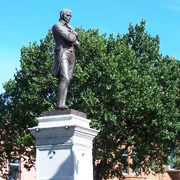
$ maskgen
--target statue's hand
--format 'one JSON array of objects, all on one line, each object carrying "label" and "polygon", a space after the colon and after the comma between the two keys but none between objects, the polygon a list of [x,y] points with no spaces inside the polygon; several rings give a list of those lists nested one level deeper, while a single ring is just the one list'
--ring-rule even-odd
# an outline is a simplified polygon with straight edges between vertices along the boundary
[{"label": "statue's hand", "polygon": [[77,38],[78,34],[77,32],[73,30],[72,33],[76,35]]},{"label": "statue's hand", "polygon": [[76,49],[79,49],[80,47],[80,43],[76,40],[74,45]]}]

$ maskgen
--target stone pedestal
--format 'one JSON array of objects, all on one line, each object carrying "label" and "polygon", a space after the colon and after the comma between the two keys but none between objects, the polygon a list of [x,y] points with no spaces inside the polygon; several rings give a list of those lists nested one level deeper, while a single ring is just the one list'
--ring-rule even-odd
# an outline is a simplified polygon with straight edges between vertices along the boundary
[{"label": "stone pedestal", "polygon": [[39,180],[93,180],[92,150],[92,141],[99,131],[89,128],[89,123],[90,121],[86,118],[86,114],[73,110],[57,110],[55,111],[47,112],[43,113],[43,117],[38,118],[39,123],[37,127],[31,128],[29,129],[36,139],[36,179]]}]

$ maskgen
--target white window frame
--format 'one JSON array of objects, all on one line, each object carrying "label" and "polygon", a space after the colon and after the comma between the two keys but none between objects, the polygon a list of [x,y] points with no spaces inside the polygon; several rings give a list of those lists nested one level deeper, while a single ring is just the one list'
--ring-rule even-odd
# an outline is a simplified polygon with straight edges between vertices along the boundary
[{"label": "white window frame", "polygon": [[[137,175],[142,173],[141,172],[141,171],[140,167],[136,167],[135,169],[132,169],[132,173]],[[136,153],[133,149],[132,152],[132,156],[134,156],[135,158],[136,154]]]},{"label": "white window frame", "polygon": [[[125,167],[123,166],[123,174],[129,174],[129,167],[128,162],[129,164],[128,153],[128,149],[125,149],[123,155],[122,154],[123,158],[126,158],[127,164],[127,166]],[[125,173],[124,171],[125,169],[126,171]]]},{"label": "white window frame", "polygon": [[[168,165],[168,169],[171,170],[176,170],[176,167],[172,168],[172,167],[174,164],[175,163],[171,163]],[[169,155],[169,158],[172,158],[173,154],[175,150],[174,148]]]},{"label": "white window frame", "polygon": [[[9,163],[9,171],[11,171],[11,168],[17,168],[18,170],[19,171],[15,173],[17,174],[14,174],[7,179],[10,180],[21,180],[20,169],[20,159],[18,158],[14,158],[10,160]],[[15,179],[12,177],[15,176]],[[14,162],[11,162],[12,161]]]}]

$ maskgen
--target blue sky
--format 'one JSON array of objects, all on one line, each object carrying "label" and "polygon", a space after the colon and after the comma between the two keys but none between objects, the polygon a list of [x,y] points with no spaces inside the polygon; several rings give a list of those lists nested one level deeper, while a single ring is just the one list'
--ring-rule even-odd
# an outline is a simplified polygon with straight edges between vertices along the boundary
[{"label": "blue sky", "polygon": [[17,69],[20,69],[20,50],[22,46],[28,46],[29,42],[39,41],[45,37],[48,31],[54,24],[58,22],[59,16],[59,11],[63,8],[70,8],[72,11],[72,18],[69,24],[74,27],[78,27],[82,26],[86,29],[99,29],[102,34],[104,33],[117,35],[117,33],[124,34],[128,32],[129,21],[134,25],[140,22],[142,18],[146,20],[146,29],[152,36],[159,35],[160,39],[160,52],[163,56],[167,55],[171,56],[175,53],[176,58],[180,60],[180,0],[0,0],[0,93],[4,92],[3,88],[3,84],[11,78],[12,80]]}]

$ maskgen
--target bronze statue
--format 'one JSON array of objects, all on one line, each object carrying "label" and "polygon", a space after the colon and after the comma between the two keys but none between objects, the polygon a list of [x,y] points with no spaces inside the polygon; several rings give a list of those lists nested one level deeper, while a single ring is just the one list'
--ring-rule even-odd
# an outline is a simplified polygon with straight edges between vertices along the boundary
[{"label": "bronze statue", "polygon": [[58,86],[58,90],[57,103],[56,109],[61,109],[61,110],[69,108],[65,105],[67,95],[68,87],[70,80],[72,77],[74,67],[75,63],[75,50],[79,48],[80,44],[77,40],[77,32],[74,31],[71,26],[68,25],[69,22],[72,16],[71,14],[71,10],[69,9],[62,9],[60,12],[60,18],[58,23],[54,25],[52,29],[53,35],[55,42],[55,48],[54,52],[55,52],[53,68],[53,75],[61,80]]}]

